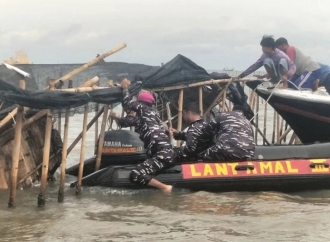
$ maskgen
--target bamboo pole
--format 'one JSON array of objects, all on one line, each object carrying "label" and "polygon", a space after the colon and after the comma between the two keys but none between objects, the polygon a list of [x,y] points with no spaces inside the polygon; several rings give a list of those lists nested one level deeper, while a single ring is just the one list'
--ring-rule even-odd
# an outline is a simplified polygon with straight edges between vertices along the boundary
[{"label": "bamboo pole", "polygon": [[[41,178],[40,191],[38,197],[38,207],[43,207],[45,204],[45,194],[47,183],[49,159],[50,155],[51,134],[52,128],[52,110],[48,109],[47,111],[47,115],[45,131],[45,137],[43,151],[42,173]],[[49,83],[49,87],[50,89],[54,89],[55,85],[55,80],[50,78]]]},{"label": "bamboo pole", "polygon": [[296,136],[296,135],[297,134],[293,133],[289,141],[289,145],[292,145],[295,140]]},{"label": "bamboo pole", "polygon": [[[98,122],[98,118],[97,116],[95,123],[95,134],[94,132],[95,137],[94,148],[97,144],[98,138],[98,131],[99,127],[98,129],[99,124]],[[95,112],[95,117],[96,117],[100,108],[100,104],[98,103],[96,103]],[[98,83],[95,85],[99,85],[99,83]]]},{"label": "bamboo pole", "polygon": [[[172,117],[170,108],[169,104],[171,103],[167,102],[166,105],[167,116],[168,122],[168,127],[169,129],[173,128],[172,123]],[[169,134],[170,142],[173,143],[173,136],[171,132]]]},{"label": "bamboo pole", "polygon": [[92,79],[88,79],[86,82],[79,86],[80,88],[83,87],[91,87],[95,85],[99,82],[99,77],[97,76],[93,77]]},{"label": "bamboo pole", "polygon": [[82,136],[81,146],[80,155],[80,160],[78,174],[78,180],[76,186],[76,195],[80,195],[81,193],[81,188],[83,172],[85,155],[85,151],[86,145],[85,146],[86,140],[87,127],[88,109],[89,108],[88,104],[85,104],[84,109],[83,129]]},{"label": "bamboo pole", "polygon": [[284,121],[282,117],[280,117],[280,132],[279,130],[280,138],[282,136],[283,132],[283,125]]},{"label": "bamboo pole", "polygon": [[61,136],[61,125],[62,127],[61,120],[62,118],[61,111],[62,110],[58,110],[58,131]]},{"label": "bamboo pole", "polygon": [[222,109],[223,113],[225,110],[226,100],[226,96],[227,92],[225,91],[223,92],[222,103]]},{"label": "bamboo pole", "polygon": [[65,176],[66,162],[67,154],[68,138],[69,120],[70,114],[70,110],[71,109],[67,108],[65,114],[64,133],[63,142],[62,157],[61,168],[60,181],[60,185],[58,193],[58,202],[63,202],[64,200],[64,188]]},{"label": "bamboo pole", "polygon": [[209,113],[219,100],[223,95],[224,91],[225,93],[226,87],[224,87],[217,96],[214,100],[213,102],[207,109],[204,113],[204,116],[208,115]]},{"label": "bamboo pole", "polygon": [[206,81],[194,83],[187,85],[179,85],[167,87],[150,89],[151,90],[155,92],[158,91],[163,91],[176,90],[188,88],[192,87],[196,87],[200,86],[216,84],[222,83],[226,83],[228,84],[232,82],[243,82],[252,81],[256,79],[250,79],[246,78],[240,79],[235,80],[237,79],[230,78],[232,79],[223,79],[213,80],[213,79]]},{"label": "bamboo pole", "polygon": [[276,121],[276,136],[278,140],[280,136],[280,116],[277,112]]},{"label": "bamboo pole", "polygon": [[104,109],[103,117],[102,121],[100,135],[98,144],[97,155],[95,167],[95,171],[99,170],[101,164],[101,160],[103,148],[105,134],[106,122],[107,122],[109,106],[105,104]]},{"label": "bamboo pole", "polygon": [[279,138],[276,143],[279,144],[280,144],[283,139],[284,141],[284,139],[292,129],[291,128],[290,126],[286,131],[285,129],[285,131]]},{"label": "bamboo pole", "polygon": [[[264,105],[264,122],[263,133],[265,137],[267,137],[266,135],[267,121],[267,108],[268,104],[266,102]],[[265,139],[263,139],[263,145],[265,145]]]},{"label": "bamboo pole", "polygon": [[87,92],[95,90],[108,89],[112,88],[110,87],[103,87],[94,86],[90,87],[82,87],[67,89],[56,89],[52,91],[61,92]]},{"label": "bamboo pole", "polygon": [[[257,95],[256,98],[256,114],[257,114],[255,118],[256,118],[256,127],[259,127],[259,95]],[[258,132],[255,132],[255,144],[258,145]]]},{"label": "bamboo pole", "polygon": [[[14,208],[16,205],[16,201],[17,181],[17,177],[19,165],[20,152],[21,146],[22,125],[23,119],[23,107],[19,106],[16,118],[15,136],[14,140],[14,144],[12,160],[11,175],[11,180],[10,195],[8,205],[9,208]],[[25,89],[25,81],[21,80],[19,84],[20,88]]]},{"label": "bamboo pole", "polygon": [[272,144],[276,143],[275,142],[275,137],[276,123],[276,116],[277,114],[275,110],[274,109],[273,122],[273,127],[272,140]]},{"label": "bamboo pole", "polygon": [[126,44],[121,44],[113,49],[95,58],[89,62],[79,67],[65,75],[60,78],[56,80],[55,84],[56,84],[61,81],[66,81],[71,78],[75,75],[81,72],[86,69],[102,60],[107,57],[121,50],[126,47]]},{"label": "bamboo pole", "polygon": [[48,168],[50,152],[51,135],[52,125],[52,111],[48,109],[47,115],[46,128],[44,145],[43,149],[43,153],[42,172],[41,179],[40,192],[38,196],[38,206],[42,208],[45,204],[45,193],[46,189],[48,172]]},{"label": "bamboo pole", "polygon": [[[87,127],[87,132],[91,127],[97,120],[101,115],[103,113],[104,109],[104,107],[102,107],[98,112],[88,124]],[[73,149],[78,142],[79,142],[82,137],[82,131],[72,143],[68,149],[67,154],[68,156],[69,154]]]},{"label": "bamboo pole", "polygon": [[203,114],[203,87],[199,87],[199,107],[201,114],[202,116]]},{"label": "bamboo pole", "polygon": [[[177,130],[180,131],[182,130],[182,118],[183,102],[183,97],[184,93],[182,88],[179,93],[178,108],[178,119]],[[179,139],[177,142],[177,147],[180,147],[181,146],[181,142]]]}]

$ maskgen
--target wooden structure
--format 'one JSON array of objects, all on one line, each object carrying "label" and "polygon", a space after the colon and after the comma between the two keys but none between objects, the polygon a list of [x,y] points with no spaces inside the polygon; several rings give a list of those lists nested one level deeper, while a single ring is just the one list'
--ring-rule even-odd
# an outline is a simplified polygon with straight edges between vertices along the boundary
[{"label": "wooden structure", "polygon": [[[47,179],[50,171],[55,171],[61,165],[60,185],[58,195],[58,202],[64,202],[65,169],[67,157],[77,143],[81,140],[80,164],[76,192],[77,196],[81,194],[81,182],[83,171],[83,163],[85,159],[85,147],[86,133],[95,123],[95,142],[98,149],[95,170],[99,169],[101,161],[101,155],[108,116],[109,106],[105,105],[99,107],[91,121],[87,124],[88,105],[85,107],[82,131],[69,147],[68,145],[69,125],[69,109],[65,109],[65,118],[63,144],[60,136],[62,115],[58,115],[58,131],[52,129],[52,110],[42,110],[32,116],[23,115],[23,110],[27,111],[28,109],[21,107],[15,109],[4,119],[0,121],[0,188],[4,189],[13,186],[9,201],[9,207],[15,207],[15,182],[22,186],[31,184],[35,181],[41,180],[40,192],[38,198],[38,206],[45,206]],[[227,94],[230,83],[238,80],[228,79],[222,80],[210,80],[183,86],[173,86],[149,90],[156,93],[158,97],[157,106],[163,120],[168,121],[169,126],[181,130],[185,129],[187,125],[182,120],[182,111],[185,103],[197,101],[204,117],[208,120],[212,110],[229,111],[233,108]],[[254,122],[256,143],[260,145],[259,138],[261,136],[263,145],[273,143],[280,144],[286,141],[286,136],[293,132],[274,111],[274,122],[272,131],[267,130],[268,115],[271,108],[250,90],[249,103],[255,113]],[[77,69],[56,80],[52,79],[47,88],[55,92],[58,87],[66,80],[104,58],[127,46],[123,44]],[[72,88],[72,85],[60,91],[75,92],[84,92],[108,87],[97,87],[98,77],[94,77],[78,88]],[[103,113],[102,122],[100,133],[98,131],[97,121]],[[289,143],[300,142],[293,133]],[[239,81],[243,87],[248,79]],[[16,171],[12,172],[11,181],[9,175],[13,166]],[[22,116],[26,119],[20,123]],[[16,144],[20,143],[19,149]],[[262,113],[264,117],[259,117]],[[19,136],[21,132],[21,142]],[[271,139],[267,136],[272,135]],[[177,146],[181,145],[178,141]]]}]

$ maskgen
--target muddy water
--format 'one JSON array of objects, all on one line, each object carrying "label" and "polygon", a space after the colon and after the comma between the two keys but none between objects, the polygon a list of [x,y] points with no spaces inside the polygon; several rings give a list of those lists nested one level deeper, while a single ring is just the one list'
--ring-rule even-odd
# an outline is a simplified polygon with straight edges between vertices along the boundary
[{"label": "muddy water", "polygon": [[[212,193],[202,192],[192,193],[183,190],[177,191],[170,195],[164,195],[157,191],[144,190],[140,191],[114,190],[106,188],[83,188],[81,197],[76,197],[73,189],[69,187],[70,182],[76,179],[67,175],[65,194],[65,200],[63,204],[57,203],[58,181],[49,184],[47,192],[47,200],[45,208],[37,208],[37,197],[39,190],[38,186],[18,192],[16,209],[7,209],[9,191],[0,191],[0,241],[131,241],[279,241],[330,241],[330,234],[328,230],[330,222],[330,191],[307,192],[296,194],[268,193]],[[82,116],[78,115],[71,118],[69,144],[81,130]],[[94,132],[92,128],[87,137],[87,148],[86,159],[94,154]],[[68,157],[68,167],[75,164],[79,161],[80,143]]]}]

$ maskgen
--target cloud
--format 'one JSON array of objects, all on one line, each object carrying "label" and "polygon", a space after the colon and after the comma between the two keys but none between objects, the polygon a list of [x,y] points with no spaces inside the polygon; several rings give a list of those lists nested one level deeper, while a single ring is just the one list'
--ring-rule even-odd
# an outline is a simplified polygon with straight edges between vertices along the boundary
[{"label": "cloud", "polygon": [[90,0],[48,1],[29,0],[20,2],[18,6],[16,1],[0,2],[0,7],[7,10],[0,15],[0,20],[3,24],[0,30],[0,56],[5,59],[12,55],[16,50],[24,49],[34,63],[82,63],[94,58],[97,53],[101,54],[122,43],[127,43],[127,47],[123,50],[108,58],[107,61],[120,61],[158,65],[162,62],[167,62],[178,54],[182,54],[207,69],[221,69],[225,66],[231,66],[237,69],[244,69],[259,57],[261,53],[259,42],[263,34],[272,34],[276,37],[285,36],[290,42],[315,59],[330,64],[330,44],[327,40],[330,29],[330,1],[324,0],[302,0],[298,1],[276,0],[251,0],[247,1],[239,0],[223,1],[205,0],[201,1],[177,0],[165,0],[161,1],[147,0],[134,1],[126,0],[106,0],[94,1]]}]

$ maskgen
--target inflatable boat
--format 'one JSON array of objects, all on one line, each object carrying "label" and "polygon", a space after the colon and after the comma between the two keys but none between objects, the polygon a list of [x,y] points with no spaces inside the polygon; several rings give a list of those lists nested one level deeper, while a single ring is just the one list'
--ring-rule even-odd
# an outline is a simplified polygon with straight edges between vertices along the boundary
[{"label": "inflatable boat", "polygon": [[[200,190],[207,191],[279,191],[290,192],[309,190],[330,189],[330,172],[329,168],[330,158],[330,143],[324,143],[320,144],[298,145],[264,146],[257,146],[254,159],[245,161],[216,162],[209,162],[197,161],[178,164],[155,177],[162,182],[173,185],[175,187],[189,189],[196,191]],[[129,175],[131,171],[137,163],[141,162],[146,158],[142,143],[136,133],[128,130],[119,130],[115,131],[108,131],[105,137],[104,146],[102,151],[101,170],[94,172],[95,162],[95,157],[89,159],[85,161],[84,170],[84,175],[82,181],[82,186],[100,186],[129,189],[135,189],[146,188],[131,183],[129,180]],[[78,170],[78,165],[66,169],[67,174],[77,176]],[[70,185],[75,186],[76,182]]]}]

